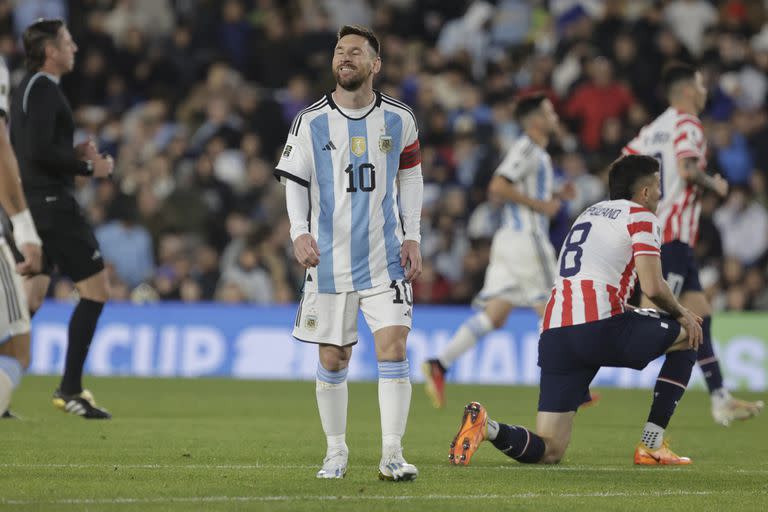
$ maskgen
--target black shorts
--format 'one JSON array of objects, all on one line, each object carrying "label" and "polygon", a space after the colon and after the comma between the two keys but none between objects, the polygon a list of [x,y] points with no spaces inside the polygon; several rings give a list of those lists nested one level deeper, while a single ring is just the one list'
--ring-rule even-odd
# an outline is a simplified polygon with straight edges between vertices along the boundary
[{"label": "black shorts", "polygon": [[691,246],[681,241],[676,240],[671,242],[666,243],[661,246],[661,255],[662,271],[665,278],[676,297],[685,292],[692,291],[703,291],[699,279],[699,269]]},{"label": "black shorts", "polygon": [[27,201],[40,237],[43,243],[43,274],[51,275],[56,268],[75,282],[81,281],[96,274],[105,268],[99,246],[92,229],[82,212],[76,200],[69,193],[46,193],[28,197]]},{"label": "black shorts", "polygon": [[551,329],[543,332],[540,338],[538,363],[541,368],[539,411],[550,412],[576,411],[587,395],[590,383],[601,367],[624,367],[640,370],[667,351],[677,338],[681,328],[680,324],[665,314],[646,309],[628,311],[610,318],[578,325]]}]

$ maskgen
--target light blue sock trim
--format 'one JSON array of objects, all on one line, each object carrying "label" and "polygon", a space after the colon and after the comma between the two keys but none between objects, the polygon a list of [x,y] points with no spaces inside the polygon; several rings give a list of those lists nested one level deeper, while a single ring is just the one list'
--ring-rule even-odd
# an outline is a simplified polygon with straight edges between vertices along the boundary
[{"label": "light blue sock trim", "polygon": [[318,361],[317,372],[316,376],[319,381],[324,382],[330,384],[340,384],[344,382],[347,378],[348,368],[336,371],[326,370]]},{"label": "light blue sock trim", "polygon": [[407,359],[402,361],[394,362],[384,361],[386,362],[378,362],[378,374],[380,379],[404,379],[409,378],[410,371],[409,362]]},{"label": "light blue sock trim", "polygon": [[18,360],[14,358],[6,356],[0,356],[0,371],[6,373],[10,379],[14,388],[18,386],[21,380],[23,374],[23,370],[22,366]]}]

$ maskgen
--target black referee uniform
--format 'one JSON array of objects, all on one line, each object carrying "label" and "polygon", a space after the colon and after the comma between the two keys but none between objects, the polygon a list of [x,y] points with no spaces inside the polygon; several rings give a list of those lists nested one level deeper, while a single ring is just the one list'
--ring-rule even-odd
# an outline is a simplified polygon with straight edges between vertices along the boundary
[{"label": "black referee uniform", "polygon": [[[54,267],[77,283],[97,274],[105,268],[97,240],[74,196],[74,180],[77,175],[93,175],[93,163],[78,160],[73,144],[75,125],[71,109],[58,84],[58,77],[42,72],[27,74],[16,91],[11,105],[11,141],[17,156],[27,202],[42,242],[43,258],[43,274],[50,276]],[[97,407],[91,394],[82,388],[82,374],[89,349],[104,303],[82,297],[76,306],[69,323],[65,367],[60,386],[54,393],[53,404],[64,411],[87,418],[107,419],[112,416],[106,411]]]},{"label": "black referee uniform", "polygon": [[16,91],[11,106],[11,141],[18,159],[24,189],[28,205],[43,243],[43,274],[51,275],[55,264],[61,272],[77,282],[103,271],[104,265],[97,241],[74,196],[74,179],[76,175],[90,175],[92,171],[86,162],[76,158],[73,143],[75,124],[69,104],[58,84],[58,78],[42,72],[26,75]]}]

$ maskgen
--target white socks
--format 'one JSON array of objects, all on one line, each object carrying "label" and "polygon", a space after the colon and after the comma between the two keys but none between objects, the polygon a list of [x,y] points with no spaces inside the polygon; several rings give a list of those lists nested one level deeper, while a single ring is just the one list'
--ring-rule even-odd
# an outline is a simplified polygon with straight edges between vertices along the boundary
[{"label": "white socks", "polygon": [[379,382],[378,391],[381,420],[382,440],[382,450],[384,454],[401,449],[401,443],[406,427],[412,392],[409,374],[409,365],[408,360],[396,362],[378,362]]},{"label": "white socks", "polygon": [[322,426],[327,438],[327,454],[338,451],[347,451],[345,440],[347,416],[348,389],[346,380],[348,369],[333,371],[327,370],[318,362],[316,382],[316,395]]},{"label": "white socks", "polygon": [[662,446],[664,433],[665,429],[651,422],[647,422],[643,430],[641,440],[644,445],[652,450],[656,450]]},{"label": "white socks", "polygon": [[19,385],[23,372],[23,368],[17,359],[6,356],[0,356],[0,414],[4,413],[9,407],[13,390]]},{"label": "white socks", "polygon": [[446,370],[462,355],[477,344],[478,340],[493,330],[493,325],[491,320],[485,312],[479,312],[463,323],[454,335],[449,344],[444,347],[438,359],[442,365]]},{"label": "white socks", "polygon": [[487,438],[491,441],[495,440],[498,434],[499,430],[499,423],[489,418],[487,421]]}]

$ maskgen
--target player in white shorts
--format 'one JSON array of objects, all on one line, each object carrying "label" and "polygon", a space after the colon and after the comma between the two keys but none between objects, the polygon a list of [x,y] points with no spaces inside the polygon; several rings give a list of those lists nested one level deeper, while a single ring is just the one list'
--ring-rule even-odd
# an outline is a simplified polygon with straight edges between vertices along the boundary
[{"label": "player in white shorts", "polygon": [[0,316],[0,413],[5,419],[14,417],[8,409],[13,391],[19,384],[23,373],[30,363],[30,319],[21,274],[28,275],[41,271],[41,242],[26,204],[20,181],[18,165],[10,143],[5,124],[8,112],[9,74],[4,62],[0,57],[0,116],[3,120],[0,127],[0,205],[10,218],[16,245],[24,258],[23,262],[17,264],[0,225]]},{"label": "player in white shorts", "polygon": [[348,463],[348,448],[345,441],[348,394],[346,376],[353,345],[358,341],[357,314],[361,309],[374,336],[379,373],[379,396],[382,436],[382,454],[378,477],[387,480],[413,480],[419,472],[403,458],[402,445],[411,398],[410,370],[406,354],[406,339],[412,323],[412,293],[410,283],[421,273],[420,228],[423,186],[417,126],[413,112],[405,104],[373,89],[373,77],[380,71],[379,42],[369,28],[346,25],[339,31],[332,64],[337,88],[296,116],[274,175],[286,184],[286,199],[296,259],[307,268],[302,298],[292,334],[299,340],[319,345],[316,393],[321,422],[327,439],[327,452],[317,478],[344,478]]},{"label": "player in white shorts", "polygon": [[515,114],[525,132],[512,146],[496,171],[488,189],[491,198],[503,202],[503,225],[494,236],[483,288],[474,301],[474,306],[483,309],[464,322],[438,356],[423,363],[422,368],[426,381],[426,390],[436,408],[445,405],[445,373],[458,358],[474,346],[484,335],[503,326],[514,307],[532,307],[541,315],[556,276],[555,266],[556,256],[548,236],[549,221],[560,209],[561,201],[553,195],[553,173],[551,160],[546,151],[550,135],[557,129],[558,118],[550,101],[544,95],[534,95],[520,99]]}]

